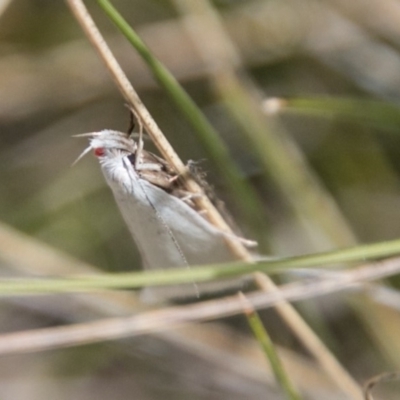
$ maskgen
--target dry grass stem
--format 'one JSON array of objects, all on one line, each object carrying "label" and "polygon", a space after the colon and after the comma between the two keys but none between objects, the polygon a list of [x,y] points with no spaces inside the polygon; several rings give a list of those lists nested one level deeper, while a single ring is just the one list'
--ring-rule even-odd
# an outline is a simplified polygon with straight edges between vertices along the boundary
[{"label": "dry grass stem", "polygon": [[[254,342],[240,336],[240,345],[238,350],[238,337],[231,331],[216,322],[205,325],[193,324],[186,324],[184,330],[164,330],[152,335],[152,340],[181,348],[186,352],[196,357],[206,358],[216,368],[232,368],[234,372],[248,379],[255,380],[264,384],[269,381],[268,374],[265,370],[262,357],[254,359],[254,352],[247,347],[255,347]],[[38,276],[80,274],[87,274],[99,272],[96,268],[71,257],[8,226],[0,223],[0,257],[2,262],[12,273],[31,274]],[[83,320],[88,318],[87,311],[93,311],[98,318],[108,318],[112,316],[124,316],[146,311],[145,305],[138,300],[134,292],[123,292],[112,291],[78,295],[71,295],[71,301],[66,304],[66,308],[77,305],[72,314],[67,316],[69,321]],[[308,367],[308,372],[318,384],[329,385],[331,391],[336,389],[329,384],[319,370],[312,365],[307,366],[299,359],[291,353],[285,353],[285,358],[294,371],[301,370],[302,375]],[[23,300],[9,299],[6,304],[14,303],[26,310],[31,309],[32,302],[27,303]],[[50,299],[52,311],[57,318],[62,318],[62,312],[59,308],[60,303]],[[41,309],[41,313],[48,314],[49,308]],[[236,360],[234,365],[229,361],[232,357]],[[65,298],[60,298],[60,302],[65,302]],[[24,343],[30,343],[27,338]],[[90,313],[92,319],[94,313]]]},{"label": "dry grass stem", "polygon": [[[114,318],[64,327],[48,328],[17,333],[0,335],[0,354],[22,353],[47,350],[62,347],[67,347],[152,333],[178,327],[190,323],[217,319],[243,313],[243,299],[236,296],[221,299],[201,302],[191,305],[171,307],[147,312],[127,318]],[[334,278],[330,273],[328,278],[310,282],[286,284],[268,293],[261,291],[250,293],[246,295],[249,307],[256,309],[273,307],[285,301],[298,301],[352,289],[360,289],[362,284],[398,274],[400,270],[400,259],[397,258],[357,268],[351,271],[337,273]],[[312,350],[322,356],[323,365],[335,369],[336,360],[331,358],[330,354],[325,352],[319,341],[315,339]],[[348,383],[343,381],[339,387],[343,389]],[[297,329],[300,325],[305,322],[299,322]],[[309,329],[306,325],[304,329]]]},{"label": "dry grass stem", "polygon": [[[195,0],[184,1],[180,0],[174,0],[174,2],[184,15],[184,23],[197,49],[211,72],[211,77],[217,89],[221,92],[223,97],[228,87],[223,82],[228,82],[228,86],[237,88],[236,92],[240,93],[257,107],[257,102],[250,97],[254,89],[250,79],[239,79],[235,68],[243,66],[240,56],[225,30],[216,12],[208,1],[199,2]],[[306,323],[294,308],[289,303],[281,302],[276,305],[278,312],[290,328],[336,383],[352,398],[360,399],[360,390],[358,385],[354,380],[335,358],[329,350]],[[265,290],[273,293],[277,290],[276,286],[270,278],[260,273],[255,275],[257,284]],[[337,210],[333,202],[314,186],[314,191],[336,212]],[[308,172],[305,168],[305,162],[302,171],[308,176]],[[290,143],[291,148],[295,148],[294,144]],[[301,155],[298,151],[298,158],[301,159]],[[299,197],[294,196],[297,200]]]},{"label": "dry grass stem", "polygon": [[[0,222],[0,258],[3,264],[23,275],[46,276],[55,276],[53,275],[66,276],[76,274],[84,274],[89,275],[101,272],[94,267],[76,259],[30,237]],[[111,310],[115,312],[125,313],[134,309],[143,308],[143,304],[139,300],[134,293],[126,293],[114,291],[109,291],[106,293],[93,293],[88,296],[79,296],[81,303],[89,305],[96,310],[100,311]]]},{"label": "dry grass stem", "polygon": [[7,8],[11,3],[12,0],[0,0],[0,17],[1,17]]},{"label": "dry grass stem", "polygon": [[[161,153],[181,177],[186,187],[190,192],[203,194],[194,200],[205,211],[208,218],[214,225],[223,231],[233,234],[230,228],[208,198],[204,195],[202,189],[199,186],[189,175],[186,167],[165,137],[130,83],[105,41],[87,10],[85,6],[81,0],[67,0],[70,7],[91,42],[98,52],[115,81],[121,93],[140,119],[147,132]],[[239,259],[251,262],[252,258],[244,246],[238,241],[226,237],[226,240],[230,247],[233,253]]]}]

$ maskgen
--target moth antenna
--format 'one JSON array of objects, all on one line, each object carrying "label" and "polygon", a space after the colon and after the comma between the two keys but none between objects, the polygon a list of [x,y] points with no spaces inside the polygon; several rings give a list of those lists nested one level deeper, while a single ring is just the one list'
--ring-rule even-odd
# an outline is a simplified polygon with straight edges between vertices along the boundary
[{"label": "moth antenna", "polygon": [[140,124],[139,137],[137,143],[137,147],[135,159],[135,168],[138,169],[141,162],[141,156],[143,149],[144,145],[143,138],[142,126]]},{"label": "moth antenna", "polygon": [[[134,109],[133,108],[128,106],[130,111],[131,119],[131,125],[135,126],[134,125],[134,120],[136,120],[139,126],[139,136],[137,146],[135,161],[135,168],[138,168],[141,158],[141,154],[144,146],[143,137],[143,125],[141,120]],[[131,132],[130,135],[132,137],[133,132]]]},{"label": "moth antenna", "polygon": [[[88,146],[78,157],[72,164],[71,167],[75,166],[88,152],[92,150],[92,146]],[[77,136],[79,135],[74,135]],[[86,135],[85,133],[84,135]]]},{"label": "moth antenna", "polygon": [[135,118],[137,121],[137,116],[133,111],[129,104],[125,104],[125,108],[126,106],[129,110],[129,113],[130,117],[129,124],[127,132],[128,136],[132,135],[136,124],[135,123]]},{"label": "moth antenna", "polygon": [[127,132],[129,136],[133,134],[133,130],[135,127],[137,122],[139,126],[139,132],[143,132],[143,126],[142,122],[134,108],[129,105],[130,104],[125,104],[125,106],[129,109],[130,113],[130,124]]},{"label": "moth antenna", "polygon": [[101,132],[91,132],[89,133],[84,133],[72,135],[72,137],[92,137],[99,136]]}]

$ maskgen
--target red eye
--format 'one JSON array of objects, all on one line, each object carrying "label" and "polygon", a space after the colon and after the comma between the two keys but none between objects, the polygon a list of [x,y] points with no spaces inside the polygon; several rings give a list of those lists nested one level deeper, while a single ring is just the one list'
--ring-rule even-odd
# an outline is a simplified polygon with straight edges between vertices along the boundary
[{"label": "red eye", "polygon": [[98,147],[99,148],[95,148],[94,151],[95,156],[99,157],[104,156],[105,152],[104,148]]}]

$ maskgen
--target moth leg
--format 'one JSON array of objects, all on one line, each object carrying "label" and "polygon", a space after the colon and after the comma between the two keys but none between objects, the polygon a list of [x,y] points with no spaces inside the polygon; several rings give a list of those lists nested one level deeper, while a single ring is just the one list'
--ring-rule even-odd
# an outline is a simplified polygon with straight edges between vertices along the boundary
[{"label": "moth leg", "polygon": [[170,176],[162,170],[162,168],[157,164],[141,164],[138,170],[139,176],[143,179],[154,185],[159,187],[169,192],[173,189],[174,184],[170,183]]},{"label": "moth leg", "polygon": [[135,167],[137,170],[140,166],[140,163],[139,165],[142,156],[143,146],[144,146],[143,141],[143,127],[142,123],[138,118],[139,130],[139,136],[138,141],[136,154],[135,161]]},{"label": "moth leg", "polygon": [[130,115],[130,124],[128,129],[128,133],[131,138],[133,135],[133,130],[135,127],[135,122],[136,120],[139,126],[139,136],[138,138],[134,164],[135,169],[138,169],[140,161],[142,156],[143,146],[143,125],[141,120],[136,112],[133,108],[128,105],[131,114]]},{"label": "moth leg", "polygon": [[133,133],[135,126],[135,120],[138,120],[138,117],[136,113],[131,107],[129,104],[125,104],[125,106],[129,109],[130,113],[130,117],[129,124],[127,132],[128,136],[134,135],[133,134]]},{"label": "moth leg", "polygon": [[173,183],[177,181],[179,179],[180,175],[176,175],[174,176],[169,179],[171,183]]},{"label": "moth leg", "polygon": [[194,209],[196,209],[196,206],[193,200],[200,198],[205,195],[201,193],[192,193],[182,189],[176,188],[170,193],[174,196],[178,198]]},{"label": "moth leg", "polygon": [[258,242],[253,240],[244,238],[235,234],[228,233],[221,230],[220,233],[230,239],[233,239],[238,241],[243,245],[248,248],[254,248],[258,246]]},{"label": "moth leg", "polygon": [[128,130],[128,134],[130,138],[134,135],[133,131],[135,127],[135,121],[137,121],[139,128],[138,138],[136,151],[135,154],[134,166],[136,170],[140,169],[140,165],[139,165],[141,161],[144,144],[143,143],[143,124],[141,120],[136,112],[131,106],[127,105],[127,106],[130,111],[130,122]]},{"label": "moth leg", "polygon": [[137,164],[137,162],[138,156],[135,160],[135,169],[139,171],[139,170],[142,171],[162,171],[162,168],[163,169],[161,165],[156,163],[145,163]]},{"label": "moth leg", "polygon": [[198,199],[204,196],[203,194],[199,193],[192,193],[186,192],[187,194],[182,197],[181,196],[181,200],[185,201],[192,201],[194,199]]}]

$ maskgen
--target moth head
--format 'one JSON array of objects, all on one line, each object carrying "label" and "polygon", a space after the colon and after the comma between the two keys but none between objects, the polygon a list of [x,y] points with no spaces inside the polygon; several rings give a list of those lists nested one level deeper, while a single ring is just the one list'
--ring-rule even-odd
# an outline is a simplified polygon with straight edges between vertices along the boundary
[{"label": "moth head", "polygon": [[74,137],[89,137],[89,145],[78,157],[73,164],[74,165],[90,151],[93,150],[95,156],[101,159],[117,152],[120,152],[124,154],[134,154],[137,149],[137,145],[133,139],[127,134],[122,132],[111,130],[103,130],[103,131],[74,135]]}]

